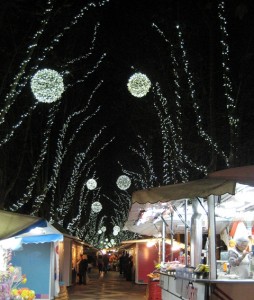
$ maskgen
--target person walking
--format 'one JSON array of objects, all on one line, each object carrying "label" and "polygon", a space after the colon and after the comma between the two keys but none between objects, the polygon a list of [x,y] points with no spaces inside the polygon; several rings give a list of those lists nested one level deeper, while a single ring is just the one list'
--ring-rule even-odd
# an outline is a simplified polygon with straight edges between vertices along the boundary
[{"label": "person walking", "polygon": [[98,256],[97,265],[98,263],[99,276],[102,274],[103,270],[103,260],[102,255],[100,255]]},{"label": "person walking", "polygon": [[103,257],[104,272],[106,274],[108,270],[109,262],[109,258],[107,254],[104,254]]},{"label": "person walking", "polygon": [[121,276],[124,272],[124,252],[120,254],[119,261],[119,272]]},{"label": "person walking", "polygon": [[79,264],[79,282],[80,286],[82,284],[86,285],[87,281],[86,280],[88,265],[88,260],[86,255],[82,255],[82,258]]},{"label": "person walking", "polygon": [[126,252],[124,256],[123,263],[123,275],[126,279],[127,275],[128,270],[127,272],[129,261],[129,253]]},{"label": "person walking", "polygon": [[76,271],[77,277],[76,282],[79,283],[80,279],[80,275],[78,274],[80,274],[79,270],[79,266],[82,259],[83,254],[80,254],[79,259],[76,266]]},{"label": "person walking", "polygon": [[132,281],[133,267],[133,256],[129,256],[129,257],[126,269],[126,280],[128,281]]}]

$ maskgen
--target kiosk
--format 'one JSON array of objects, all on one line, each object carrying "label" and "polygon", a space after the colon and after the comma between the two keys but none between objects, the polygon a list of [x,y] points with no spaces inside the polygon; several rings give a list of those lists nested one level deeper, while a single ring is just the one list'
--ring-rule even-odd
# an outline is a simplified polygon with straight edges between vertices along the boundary
[{"label": "kiosk", "polygon": [[[126,226],[129,230],[139,233],[151,232],[152,227],[157,223],[156,234],[160,233],[162,241],[160,284],[162,291],[162,299],[196,299],[200,300],[215,299],[253,299],[254,282],[253,277],[253,266],[250,261],[250,275],[248,279],[239,278],[229,272],[227,260],[227,253],[231,246],[230,242],[235,239],[237,235],[245,235],[249,237],[250,251],[253,243],[252,230],[254,222],[254,166],[230,169],[213,173],[204,179],[184,183],[138,191],[133,194],[132,201],[133,202]],[[183,234],[185,241],[185,261],[174,270],[168,268],[169,264],[165,259],[164,240],[168,235],[173,239],[176,234]],[[202,262],[207,266],[206,272],[194,272]],[[186,259],[190,253],[190,265]]]}]

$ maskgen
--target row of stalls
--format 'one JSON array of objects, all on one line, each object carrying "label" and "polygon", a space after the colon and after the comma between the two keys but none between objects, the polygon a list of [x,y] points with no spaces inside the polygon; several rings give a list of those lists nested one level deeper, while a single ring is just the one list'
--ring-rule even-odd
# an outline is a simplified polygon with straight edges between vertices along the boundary
[{"label": "row of stalls", "polygon": [[[200,300],[209,299],[253,299],[254,282],[253,278],[254,268],[254,262],[250,261],[248,278],[241,278],[230,272],[228,261],[228,252],[234,245],[234,241],[241,236],[246,236],[249,240],[249,251],[253,250],[254,226],[254,166],[229,169],[212,173],[207,178],[190,182],[155,188],[134,192],[132,199],[132,205],[128,219],[125,225],[125,229],[157,239],[157,256],[151,257],[150,270],[145,270],[147,274],[155,269],[155,261],[159,262],[160,285],[162,292],[162,299],[196,299]],[[135,260],[136,270],[135,283],[145,283],[139,272],[140,261],[146,256],[146,250],[136,243],[132,248],[136,250]],[[177,255],[174,251],[175,246],[181,243],[185,246],[178,247]]]},{"label": "row of stalls", "polygon": [[[122,253],[126,253],[134,258],[135,266],[132,277],[136,284],[147,284],[149,280],[148,274],[150,274],[154,271],[157,271],[156,266],[160,264],[161,260],[161,238],[157,237],[157,238],[151,236],[151,237],[143,239],[135,240],[122,241],[121,246],[118,252]],[[173,256],[172,260],[177,260],[181,251],[185,246],[183,243],[174,241],[174,248],[170,246],[172,242],[171,239],[165,239],[165,249],[166,257],[170,258],[173,252]],[[173,250],[171,253],[171,248]]]},{"label": "row of stalls", "polygon": [[76,282],[76,275],[75,270],[80,254],[84,253],[89,249],[90,245],[84,243],[78,239],[60,231],[47,221],[38,217],[5,211],[0,211],[0,299],[8,300],[12,289],[20,292],[27,287],[25,292],[34,291],[34,299],[40,299],[47,300],[54,299],[60,294],[60,288],[72,285]]}]

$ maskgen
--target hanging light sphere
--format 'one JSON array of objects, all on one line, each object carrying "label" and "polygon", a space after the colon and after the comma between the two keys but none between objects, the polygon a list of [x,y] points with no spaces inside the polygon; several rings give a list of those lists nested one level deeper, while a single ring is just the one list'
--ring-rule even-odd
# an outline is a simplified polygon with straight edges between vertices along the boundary
[{"label": "hanging light sphere", "polygon": [[98,230],[98,234],[101,234],[103,232],[100,230]]},{"label": "hanging light sphere", "polygon": [[113,235],[116,236],[117,236],[119,232],[115,231],[113,231]]},{"label": "hanging light sphere", "polygon": [[64,85],[62,76],[56,71],[51,69],[43,69],[38,71],[37,71],[31,80],[31,88],[34,95],[36,99],[40,102],[50,103],[54,102],[60,98],[61,98],[62,94],[64,91]]},{"label": "hanging light sphere", "polygon": [[113,231],[120,232],[120,227],[116,225],[116,226],[113,227]]},{"label": "hanging light sphere", "polygon": [[102,232],[105,232],[106,231],[106,227],[104,225],[101,229]]},{"label": "hanging light sphere", "polygon": [[134,96],[139,98],[143,97],[148,93],[151,86],[151,82],[148,77],[144,74],[140,73],[135,73],[130,77],[128,82],[127,87],[130,93]]},{"label": "hanging light sphere", "polygon": [[89,179],[86,183],[87,188],[90,190],[94,190],[97,186],[97,181],[94,179]]},{"label": "hanging light sphere", "polygon": [[119,176],[116,183],[119,189],[124,190],[128,189],[130,187],[131,183],[131,181],[129,177],[125,175],[120,175],[122,176]]},{"label": "hanging light sphere", "polygon": [[96,213],[100,212],[102,208],[102,206],[100,202],[97,201],[93,203],[91,207],[92,211]]}]

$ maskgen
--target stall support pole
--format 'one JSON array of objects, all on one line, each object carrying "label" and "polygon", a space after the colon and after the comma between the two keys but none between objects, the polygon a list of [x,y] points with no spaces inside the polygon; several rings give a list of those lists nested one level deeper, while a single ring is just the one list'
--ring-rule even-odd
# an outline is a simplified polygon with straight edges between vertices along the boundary
[{"label": "stall support pole", "polygon": [[164,220],[163,219],[162,226],[162,262],[164,265],[165,261],[165,255],[166,257],[165,252],[166,250],[165,247],[166,249],[165,244],[166,228],[166,225]]},{"label": "stall support pole", "polygon": [[174,244],[173,246],[174,241],[173,230],[173,213],[171,213],[171,228],[170,226],[171,230],[171,261],[173,261],[173,248]]},{"label": "stall support pole", "polygon": [[188,233],[187,218],[187,212],[188,200],[185,200],[185,234],[184,232],[185,236],[185,264],[187,267],[188,263]]},{"label": "stall support pole", "polygon": [[162,262],[163,261],[162,254],[162,247],[161,243],[162,245],[160,238],[158,241],[158,263]]},{"label": "stall support pole", "polygon": [[208,196],[207,200],[208,204],[208,225],[209,223],[208,230],[208,243],[209,241],[208,249],[208,253],[210,268],[210,278],[211,280],[216,279],[216,252],[215,254],[216,248],[216,237],[215,218],[215,196],[211,195],[212,196]]}]

